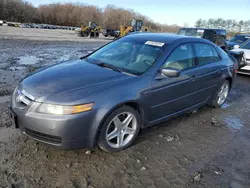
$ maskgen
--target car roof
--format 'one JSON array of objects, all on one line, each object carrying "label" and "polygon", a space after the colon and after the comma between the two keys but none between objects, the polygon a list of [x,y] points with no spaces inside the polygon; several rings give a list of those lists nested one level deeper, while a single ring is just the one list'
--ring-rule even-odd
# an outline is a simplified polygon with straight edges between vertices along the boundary
[{"label": "car roof", "polygon": [[237,36],[250,36],[250,33],[239,33],[237,34],[235,35]]},{"label": "car roof", "polygon": [[210,28],[187,28],[183,27],[185,28],[179,28],[182,29],[193,29],[206,30],[215,30],[226,31],[226,29]]},{"label": "car roof", "polygon": [[128,39],[144,41],[150,41],[161,42],[170,44],[174,42],[202,42],[211,43],[210,41],[200,38],[175,34],[167,33],[155,33],[143,32],[139,32],[137,33],[131,34],[124,37],[122,38],[127,39]]}]

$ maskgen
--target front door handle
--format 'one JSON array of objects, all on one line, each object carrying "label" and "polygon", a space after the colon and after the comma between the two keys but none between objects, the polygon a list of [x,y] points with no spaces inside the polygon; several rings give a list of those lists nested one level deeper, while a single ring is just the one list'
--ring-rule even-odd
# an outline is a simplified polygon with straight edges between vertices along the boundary
[{"label": "front door handle", "polygon": [[221,73],[221,69],[219,69],[215,72],[217,73]]},{"label": "front door handle", "polygon": [[192,82],[196,81],[196,75],[191,75],[190,77]]}]

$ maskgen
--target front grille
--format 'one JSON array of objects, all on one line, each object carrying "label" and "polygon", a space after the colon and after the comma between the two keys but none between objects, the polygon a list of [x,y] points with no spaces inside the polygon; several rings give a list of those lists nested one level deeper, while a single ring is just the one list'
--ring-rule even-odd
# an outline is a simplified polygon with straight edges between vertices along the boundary
[{"label": "front grille", "polygon": [[61,137],[49,135],[41,133],[25,128],[25,133],[26,135],[38,140],[53,144],[61,144],[62,142],[62,141]]}]

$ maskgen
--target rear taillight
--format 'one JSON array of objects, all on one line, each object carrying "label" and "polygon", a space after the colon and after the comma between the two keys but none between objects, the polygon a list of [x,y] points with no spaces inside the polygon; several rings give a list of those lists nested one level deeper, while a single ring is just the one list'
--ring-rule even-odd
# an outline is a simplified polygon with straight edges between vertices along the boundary
[{"label": "rear taillight", "polygon": [[238,73],[238,64],[235,63],[233,67],[234,73]]}]

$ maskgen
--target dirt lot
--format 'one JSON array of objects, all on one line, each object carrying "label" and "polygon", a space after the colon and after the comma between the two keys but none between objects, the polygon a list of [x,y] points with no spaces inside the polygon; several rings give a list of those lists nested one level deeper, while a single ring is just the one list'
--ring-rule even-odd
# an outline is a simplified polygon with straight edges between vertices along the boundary
[{"label": "dirt lot", "polygon": [[214,109],[205,107],[187,115],[182,116],[165,123],[142,131],[135,144],[127,150],[113,154],[109,154],[96,149],[92,151],[85,150],[73,151],[63,151],[51,148],[27,138],[18,131],[12,128],[7,113],[7,107],[9,103],[10,95],[18,81],[30,72],[40,67],[66,60],[78,58],[109,41],[103,40],[92,40],[88,39],[61,41],[51,38],[28,39],[20,37],[22,33],[17,34],[12,30],[18,37],[8,36],[2,33],[0,28],[0,154],[0,187],[41,187],[47,188],[54,187],[77,188],[85,187],[104,188],[118,187],[123,188],[150,188],[159,187],[167,188],[178,187],[237,188],[250,187],[250,114],[250,94],[250,77],[238,76],[234,87],[226,104],[220,109]]},{"label": "dirt lot", "polygon": [[101,35],[99,39],[97,40],[93,40],[91,39],[78,37],[77,33],[78,32],[69,30],[49,29],[40,29],[28,28],[24,28],[6,27],[0,26],[0,39],[21,39],[32,40],[61,41],[81,41],[85,42],[87,41],[96,42],[105,41],[110,39],[109,37],[107,38]]}]

